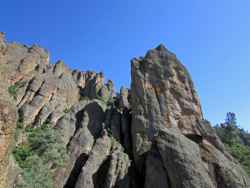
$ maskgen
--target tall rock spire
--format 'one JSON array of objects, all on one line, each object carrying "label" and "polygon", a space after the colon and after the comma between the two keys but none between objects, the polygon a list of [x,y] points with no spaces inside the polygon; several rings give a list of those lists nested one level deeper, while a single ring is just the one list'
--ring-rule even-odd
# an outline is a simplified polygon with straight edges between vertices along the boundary
[{"label": "tall rock spire", "polygon": [[198,96],[195,90],[191,77],[186,69],[173,54],[162,45],[149,51],[144,57],[132,60],[132,79],[131,89],[121,88],[120,93],[115,93],[112,80],[105,82],[104,74],[88,71],[70,70],[61,60],[54,64],[49,64],[49,54],[46,50],[35,45],[30,47],[14,43],[9,43],[4,40],[4,34],[0,32],[0,188],[24,187],[61,188],[193,188],[250,188],[249,178],[244,171],[227,152],[208,121],[204,121]]},{"label": "tall rock spire", "polygon": [[[132,59],[132,75],[131,94],[132,102],[131,106],[132,110],[132,122],[131,129],[134,157],[137,168],[141,174],[145,174],[144,181],[145,186],[179,188],[188,187],[197,188],[204,187],[208,188],[223,187],[246,187],[250,185],[247,176],[243,171],[240,166],[236,165],[232,159],[225,150],[223,145],[220,141],[209,123],[203,119],[200,102],[194,87],[191,77],[186,69],[175,56],[162,45],[156,48],[148,51],[144,58],[136,59]],[[161,181],[161,179],[167,179],[167,181]],[[231,169],[234,165],[234,170]]]}]

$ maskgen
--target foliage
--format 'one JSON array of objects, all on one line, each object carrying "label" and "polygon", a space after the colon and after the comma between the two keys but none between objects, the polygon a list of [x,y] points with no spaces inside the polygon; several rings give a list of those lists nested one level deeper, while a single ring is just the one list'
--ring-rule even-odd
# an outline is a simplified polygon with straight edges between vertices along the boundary
[{"label": "foliage", "polygon": [[14,134],[15,141],[17,141],[19,136],[22,131],[23,127],[24,127],[22,118],[19,117],[16,123],[16,127],[15,136]]},{"label": "foliage", "polygon": [[62,166],[67,156],[66,150],[61,141],[59,135],[56,130],[52,128],[49,124],[44,124],[40,127],[36,128],[32,128],[26,129],[27,143],[24,143],[15,148],[13,153],[16,160],[19,165],[23,170],[23,176],[24,182],[18,186],[21,188],[28,188],[36,186],[34,187],[39,187],[48,188],[52,187],[52,177],[50,168],[52,167],[54,168]]},{"label": "foliage", "polygon": [[17,90],[18,90],[16,86],[17,85],[11,85],[10,87],[9,85],[8,91],[11,97],[12,96],[16,101],[17,95]]},{"label": "foliage", "polygon": [[54,130],[48,126],[46,125],[44,125],[41,127],[33,129],[29,129],[28,136],[28,140],[31,148],[35,151],[40,155],[42,155],[46,150],[49,146],[51,144],[56,143],[56,138],[54,134]]},{"label": "foliage", "polygon": [[244,130],[239,128],[237,124],[236,115],[231,112],[227,113],[227,114],[225,122],[220,125],[216,125],[215,129],[218,135],[226,146],[228,150],[232,155],[235,159],[237,159],[249,175],[250,175],[250,134],[245,131]]},{"label": "foliage", "polygon": [[17,95],[18,89],[24,86],[25,84],[25,82],[19,81],[15,83],[15,84],[8,87],[8,91],[10,95],[11,96],[16,100],[17,99]]},{"label": "foliage", "polygon": [[232,112],[228,112],[226,116],[225,124],[230,127],[235,128],[237,128],[237,123],[236,114]]},{"label": "foliage", "polygon": [[240,129],[240,133],[238,134],[240,134],[241,142],[242,143],[245,145],[250,147],[250,134],[242,129]]},{"label": "foliage", "polygon": [[15,149],[13,153],[16,160],[21,168],[25,168],[26,166],[26,159],[32,155],[32,154],[31,150],[29,146],[25,144],[23,144],[21,145]]},{"label": "foliage", "polygon": [[65,160],[68,156],[64,147],[59,143],[54,143],[53,145],[49,145],[47,149],[43,154],[43,158],[44,162],[49,163],[49,162],[53,162],[53,165],[58,166],[56,167],[63,166]]},{"label": "foliage", "polygon": [[23,127],[23,122],[19,120],[18,120],[16,124],[16,127],[20,129],[24,128]]},{"label": "foliage", "polygon": [[220,125],[219,127],[218,124],[215,128],[217,132],[217,133],[223,142],[229,145],[233,145],[232,144],[241,142],[240,133],[240,129],[238,127],[237,123],[236,114],[231,112],[228,112],[226,116],[225,122]]},{"label": "foliage", "polygon": [[48,167],[48,165],[45,165],[41,159],[41,158],[36,155],[32,155],[26,159],[26,169],[25,167],[22,174],[23,180],[24,181],[17,184],[17,188],[32,188],[36,187],[40,188],[52,188],[53,186],[52,175]]},{"label": "foliage", "polygon": [[244,144],[235,143],[231,145],[228,145],[227,147],[234,158],[238,160],[249,175],[250,175],[250,149],[249,147],[242,145]]}]

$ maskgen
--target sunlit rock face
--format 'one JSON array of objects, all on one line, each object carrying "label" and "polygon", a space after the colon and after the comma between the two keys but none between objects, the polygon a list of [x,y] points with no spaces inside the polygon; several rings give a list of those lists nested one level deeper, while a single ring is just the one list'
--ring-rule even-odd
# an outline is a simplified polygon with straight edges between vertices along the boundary
[{"label": "sunlit rock face", "polygon": [[[231,157],[225,150],[223,145],[219,139],[208,121],[204,120],[199,100],[190,76],[186,69],[180,62],[173,53],[169,52],[162,44],[156,48],[148,51],[145,57],[132,59],[132,76],[131,97],[132,121],[131,130],[134,160],[139,173],[144,174],[143,180],[145,187],[201,187],[245,187],[249,186],[249,180],[247,176],[240,167],[236,165]],[[236,167],[232,171],[232,166]]]},{"label": "sunlit rock face", "polygon": [[[174,54],[169,52],[162,44],[155,49],[149,51],[144,58],[132,60],[132,87],[131,87],[133,119],[133,134],[136,135],[139,133],[142,137],[140,138],[136,136],[134,142],[141,139],[145,136],[149,138],[149,140],[153,139],[159,129],[168,128],[178,131],[184,134],[188,134],[201,135],[200,131],[197,126],[197,122],[202,121],[202,113],[198,97],[194,88],[193,83],[185,67],[180,63]],[[139,148],[135,149],[139,151]]]},{"label": "sunlit rock face", "polygon": [[[199,99],[190,76],[186,69],[179,61],[174,54],[170,52],[162,45],[147,52],[145,57],[132,59],[132,78],[131,89],[122,87],[119,93],[115,93],[113,81],[106,81],[103,73],[74,70],[69,69],[61,59],[54,64],[50,63],[48,51],[36,45],[30,47],[19,44],[5,42],[4,33],[0,33],[0,148],[0,188],[24,187],[63,188],[152,188],[245,188],[250,187],[250,181],[246,174],[237,163],[227,152],[208,121],[204,120]],[[30,163],[34,158],[36,162]]]}]

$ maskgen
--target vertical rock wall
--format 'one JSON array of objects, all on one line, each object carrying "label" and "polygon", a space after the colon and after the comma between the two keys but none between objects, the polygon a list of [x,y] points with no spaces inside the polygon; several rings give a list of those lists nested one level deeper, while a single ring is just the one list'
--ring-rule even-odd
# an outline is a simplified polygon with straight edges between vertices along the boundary
[{"label": "vertical rock wall", "polygon": [[[0,33],[0,160],[0,188],[38,186],[46,188],[135,188],[139,187],[172,188],[247,188],[250,184],[249,178],[238,164],[227,152],[208,121],[204,121],[199,100],[190,76],[185,68],[178,60],[175,55],[167,50],[163,45],[151,50],[142,58],[132,60],[132,80],[131,89],[122,88],[117,95],[114,90],[113,82],[105,80],[103,73],[85,72],[70,69],[60,60],[54,64],[49,63],[49,55],[46,50],[35,45],[30,47],[14,43],[7,43],[4,39],[4,34]],[[60,140],[50,152],[62,147],[66,152],[66,157],[61,165],[57,165],[54,159],[50,159],[43,165],[47,167],[48,177],[42,175],[41,178],[47,178],[41,182],[26,182],[36,180],[43,166],[38,168],[36,174],[31,174],[32,178],[27,180],[24,169],[13,153],[17,147],[29,146],[29,135],[36,130],[42,130],[56,132],[56,135],[52,140]],[[46,153],[42,152],[37,157],[40,161]],[[25,155],[21,162],[28,160]],[[45,140],[52,139],[48,136]],[[33,150],[33,155],[37,154]]]},{"label": "vertical rock wall", "polygon": [[[249,179],[242,169],[225,150],[223,145],[219,139],[208,121],[203,119],[201,107],[193,83],[189,74],[173,53],[169,52],[162,44],[155,49],[150,50],[143,58],[132,60],[132,83],[131,92],[132,102],[131,106],[132,110],[132,122],[131,129],[134,159],[140,174],[143,174],[144,186],[153,185],[156,187],[168,187],[172,188],[193,187],[199,188],[202,187],[210,188],[219,187],[249,187]],[[162,179],[166,181],[159,181]]]}]

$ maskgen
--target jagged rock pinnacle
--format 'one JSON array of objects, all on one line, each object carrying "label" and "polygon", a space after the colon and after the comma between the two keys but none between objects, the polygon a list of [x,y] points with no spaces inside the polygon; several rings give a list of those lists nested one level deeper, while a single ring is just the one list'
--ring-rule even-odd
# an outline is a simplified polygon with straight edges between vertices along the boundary
[{"label": "jagged rock pinnacle", "polygon": [[244,171],[227,152],[208,121],[203,120],[201,105],[190,75],[174,54],[161,44],[157,47],[148,51],[144,57],[132,59],[132,78],[131,89],[121,88],[120,93],[116,94],[111,79],[106,84],[103,73],[74,70],[69,69],[64,62],[60,60],[55,64],[49,64],[49,53],[44,49],[37,46],[29,47],[12,43],[7,43],[4,39],[4,34],[0,33],[0,151],[0,188],[22,187],[63,188],[152,188],[245,188],[250,187],[250,180]]}]

